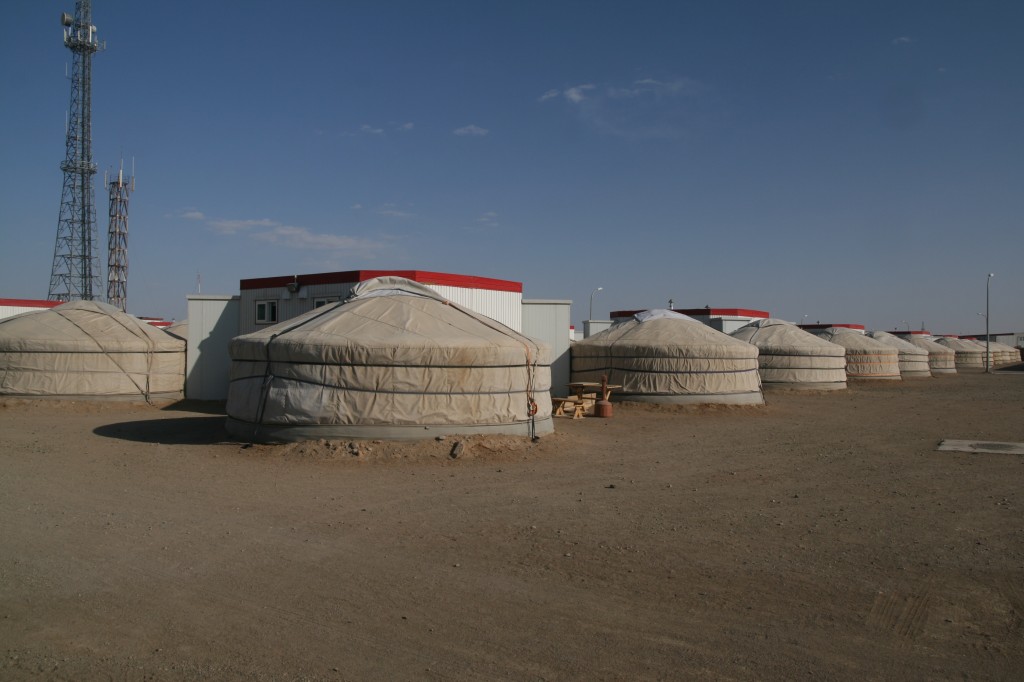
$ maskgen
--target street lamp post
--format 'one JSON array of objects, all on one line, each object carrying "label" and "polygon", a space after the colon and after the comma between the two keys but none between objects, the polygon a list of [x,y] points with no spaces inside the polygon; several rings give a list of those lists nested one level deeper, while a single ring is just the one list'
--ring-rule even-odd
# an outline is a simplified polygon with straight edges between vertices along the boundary
[{"label": "street lamp post", "polygon": [[596,293],[603,290],[603,287],[598,287],[591,293],[590,298],[590,302],[589,319],[592,320],[593,318],[593,298]]},{"label": "street lamp post", "polygon": [[986,328],[986,371],[987,373],[991,372],[990,332],[989,312],[990,288],[991,279],[994,277],[994,273],[989,273],[986,282],[986,310],[985,314]]}]

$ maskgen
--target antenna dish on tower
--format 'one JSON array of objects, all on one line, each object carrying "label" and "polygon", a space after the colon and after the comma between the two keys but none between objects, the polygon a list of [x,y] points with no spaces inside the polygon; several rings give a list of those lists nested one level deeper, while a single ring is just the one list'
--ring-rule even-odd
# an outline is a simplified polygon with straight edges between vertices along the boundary
[{"label": "antenna dish on tower", "polygon": [[61,12],[61,21],[62,25],[68,27],[72,25],[73,21],[73,17],[65,12]]}]

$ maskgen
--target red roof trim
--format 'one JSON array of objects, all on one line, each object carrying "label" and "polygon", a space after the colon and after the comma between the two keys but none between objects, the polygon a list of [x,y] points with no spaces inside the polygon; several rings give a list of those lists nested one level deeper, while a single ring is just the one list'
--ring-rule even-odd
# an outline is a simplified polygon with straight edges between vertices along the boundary
[{"label": "red roof trim", "polygon": [[519,282],[467,275],[463,275],[414,270],[358,270],[351,271],[246,279],[240,280],[240,290],[247,290],[269,288],[282,288],[296,281],[301,286],[328,284],[356,283],[383,276],[394,276],[403,277],[424,284],[428,284],[509,292],[522,293],[523,285]]},{"label": "red roof trim", "polygon": [[[691,316],[732,316],[762,318],[770,318],[770,312],[750,309],[732,308],[697,308],[695,309],[673,309],[670,311]],[[614,311],[610,313],[610,317],[629,317],[649,309],[638,309],[636,310],[630,310]]]},{"label": "red roof trim", "polygon": [[63,301],[36,300],[32,299],[16,299],[0,298],[0,306],[19,307],[48,308],[52,308],[61,305]]},{"label": "red roof trim", "polygon": [[861,324],[843,323],[828,323],[822,324],[803,324],[798,326],[803,329],[827,329],[832,327],[841,328],[846,328],[858,330],[865,330],[865,326]]}]

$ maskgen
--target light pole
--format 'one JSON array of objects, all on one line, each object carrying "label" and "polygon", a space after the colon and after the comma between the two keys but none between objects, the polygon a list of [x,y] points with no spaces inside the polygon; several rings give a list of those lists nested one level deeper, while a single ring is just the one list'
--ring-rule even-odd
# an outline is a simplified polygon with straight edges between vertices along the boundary
[{"label": "light pole", "polygon": [[994,273],[988,273],[986,284],[986,310],[985,314],[986,328],[986,372],[991,373],[990,333],[989,312],[990,286],[991,280],[994,276]]},{"label": "light pole", "polygon": [[906,325],[908,334],[911,332],[909,331],[911,331],[909,322],[904,320],[904,321],[901,322]]},{"label": "light pole", "polygon": [[590,304],[589,319],[592,320],[593,318],[593,298],[596,293],[603,290],[603,287],[598,287],[591,293],[590,298]]}]

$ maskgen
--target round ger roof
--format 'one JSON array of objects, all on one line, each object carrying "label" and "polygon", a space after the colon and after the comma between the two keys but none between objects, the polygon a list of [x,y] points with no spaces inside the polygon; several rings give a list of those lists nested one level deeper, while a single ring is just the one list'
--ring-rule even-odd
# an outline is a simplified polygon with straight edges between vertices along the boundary
[{"label": "round ger roof", "polygon": [[732,337],[755,345],[759,350],[759,372],[765,387],[776,387],[824,390],[842,389],[846,387],[845,348],[822,339],[790,323],[778,319],[770,318],[752,322],[731,333]]},{"label": "round ger roof", "polygon": [[758,372],[758,351],[756,347],[717,331],[685,315],[667,310],[651,310],[640,313],[572,346],[572,382],[600,381],[602,375],[607,375],[609,383],[623,386],[612,394],[625,400],[647,400],[657,402],[724,403],[762,404]]},{"label": "round ger roof", "polygon": [[946,374],[955,374],[955,351],[947,346],[937,343],[932,336],[916,334],[906,335],[905,340],[915,346],[924,350],[928,353],[928,361],[930,370],[933,375]]},{"label": "round ger roof", "polygon": [[786,321],[774,318],[769,318],[752,322],[731,333],[732,337],[754,345],[760,350],[761,355],[768,353],[778,353],[796,355],[808,355],[832,357],[845,357],[845,348],[825,340]]},{"label": "round ger roof", "polygon": [[811,333],[833,343],[843,346],[846,350],[847,365],[846,370],[848,378],[865,379],[886,379],[897,380],[901,379],[898,361],[898,353],[896,349],[847,327],[831,327],[823,329],[812,329]]},{"label": "round ger roof", "polygon": [[230,347],[232,365],[227,406],[229,431],[242,437],[275,442],[327,437],[415,439],[450,433],[499,433],[522,435],[551,432],[549,346],[516,332],[487,317],[454,305],[427,287],[400,277],[383,277],[359,283],[345,302],[328,305],[277,325],[232,340]]},{"label": "round ger roof", "polygon": [[139,397],[179,397],[184,387],[184,342],[110,305],[93,301],[74,301],[49,309],[30,312],[0,320],[0,393],[11,395],[126,398]]},{"label": "round ger roof", "polygon": [[99,353],[110,352],[184,352],[184,342],[169,336],[161,330],[128,314],[113,306],[98,301],[73,301],[53,308],[23,313],[0,321],[0,352],[34,351]]},{"label": "round ger roof", "polygon": [[899,367],[901,376],[922,378],[931,376],[928,351],[885,331],[874,331],[867,333],[871,338],[897,350]]},{"label": "round ger roof", "polygon": [[935,338],[935,342],[941,345],[953,350],[955,354],[954,362],[956,367],[960,369],[977,368],[981,368],[985,367],[986,351],[984,347],[964,339],[953,337],[940,336]]}]

